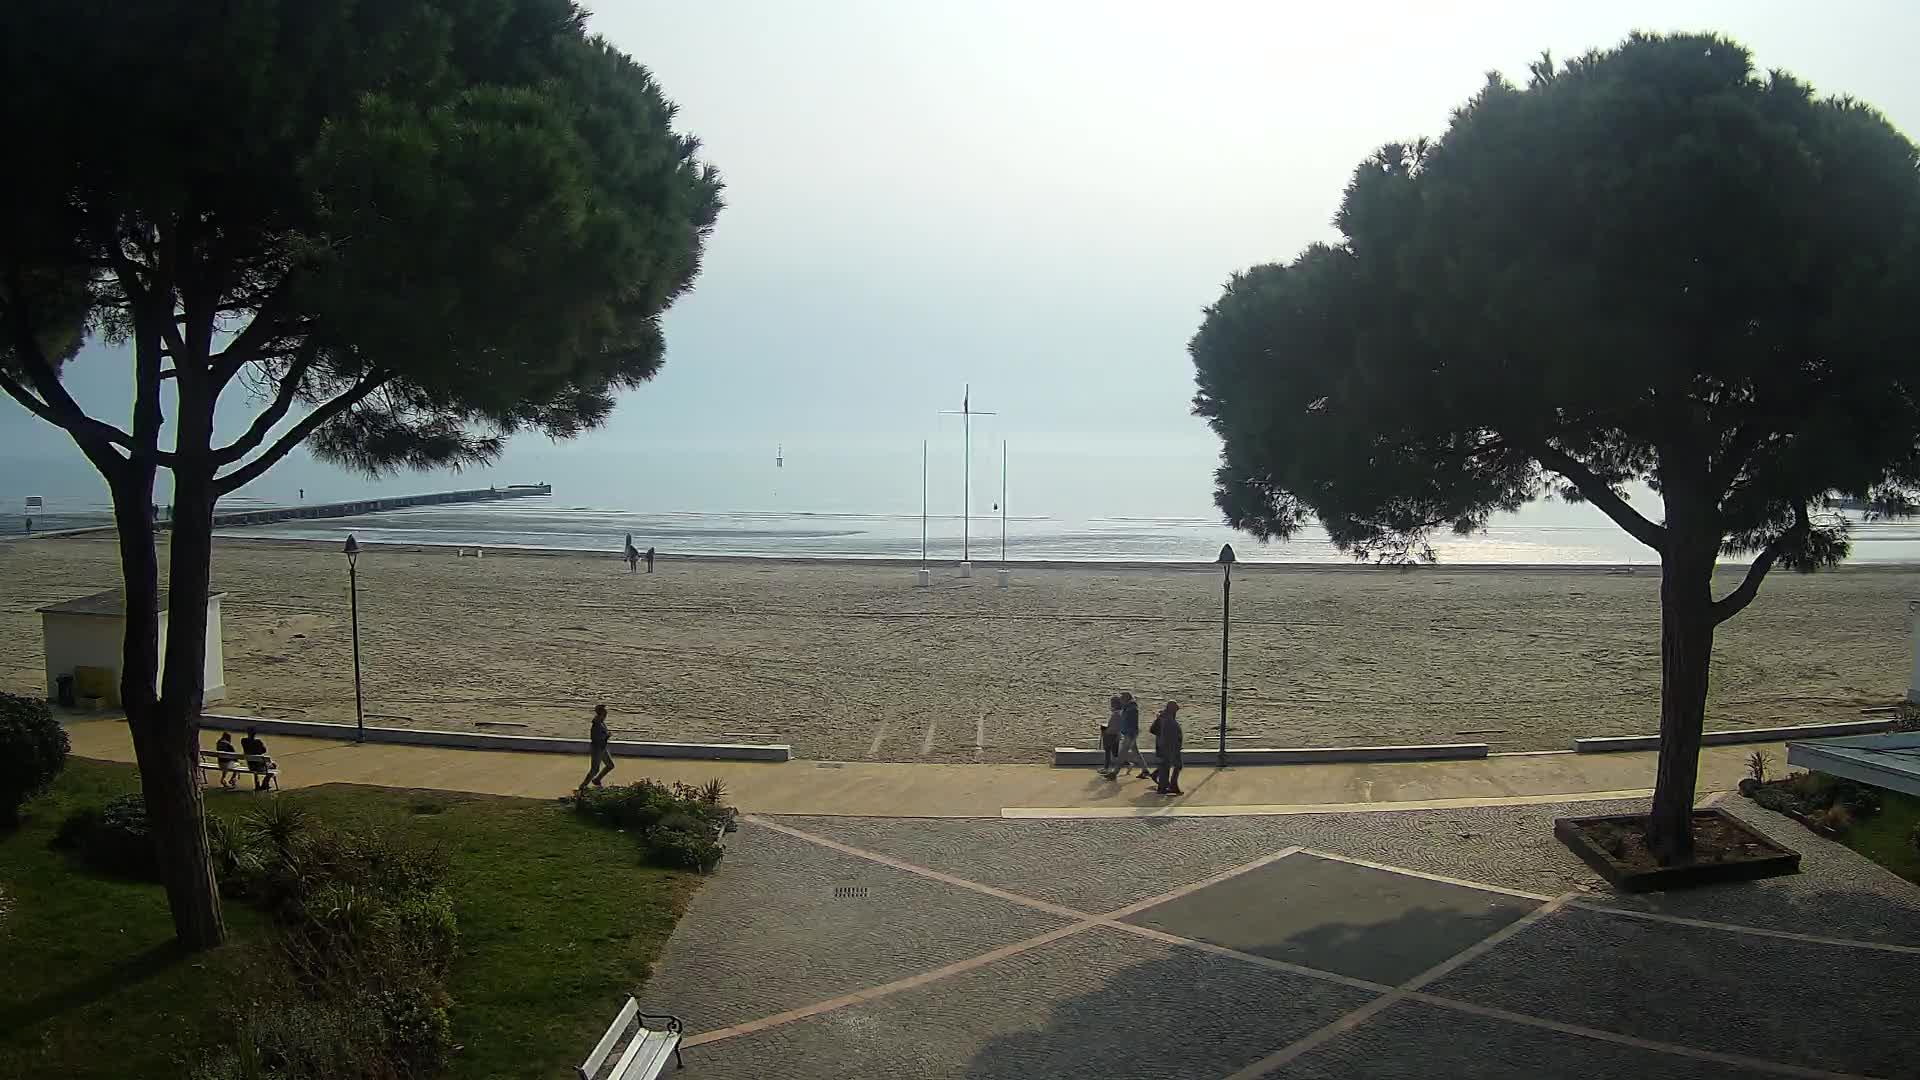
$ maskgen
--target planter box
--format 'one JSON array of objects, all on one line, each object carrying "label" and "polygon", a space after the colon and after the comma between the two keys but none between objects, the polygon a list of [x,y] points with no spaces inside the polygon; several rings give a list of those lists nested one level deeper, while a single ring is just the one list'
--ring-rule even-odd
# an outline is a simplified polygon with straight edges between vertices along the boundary
[{"label": "planter box", "polygon": [[1694,827],[1710,821],[1766,850],[1766,854],[1716,861],[1644,869],[1624,864],[1587,834],[1591,827],[1602,825],[1628,825],[1644,821],[1644,815],[1618,815],[1554,819],[1554,835],[1618,890],[1627,893],[1690,887],[1718,882],[1748,880],[1799,872],[1800,855],[1782,846],[1722,809],[1713,808],[1693,810]]}]

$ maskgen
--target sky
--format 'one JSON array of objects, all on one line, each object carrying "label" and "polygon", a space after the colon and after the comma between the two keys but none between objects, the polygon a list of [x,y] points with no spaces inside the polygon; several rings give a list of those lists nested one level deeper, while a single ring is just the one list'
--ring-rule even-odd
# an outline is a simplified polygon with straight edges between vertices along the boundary
[{"label": "sky", "polygon": [[[668,363],[653,383],[626,395],[607,427],[557,451],[540,438],[518,440],[497,472],[504,483],[569,460],[784,445],[787,452],[916,452],[919,439],[958,436],[939,410],[959,407],[965,383],[977,408],[998,410],[982,438],[1126,455],[1211,455],[1214,437],[1189,412],[1193,384],[1184,346],[1230,273],[1336,237],[1329,221],[1351,169],[1382,142],[1441,133],[1451,112],[1496,68],[1519,80],[1543,49],[1562,57],[1617,42],[1631,29],[1718,30],[1751,47],[1759,62],[1875,104],[1909,134],[1920,134],[1920,83],[1907,75],[1920,6],[1873,2],[1451,3],[828,3],[603,0],[589,25],[651,69],[727,182],[727,200],[696,288],[667,316]],[[63,437],[10,402],[0,402],[0,457],[65,475],[85,467]],[[115,420],[127,414],[124,354],[92,346],[70,370],[77,397]],[[279,483],[317,475],[312,463],[289,461]],[[399,486],[431,490],[438,481],[407,477]]]}]

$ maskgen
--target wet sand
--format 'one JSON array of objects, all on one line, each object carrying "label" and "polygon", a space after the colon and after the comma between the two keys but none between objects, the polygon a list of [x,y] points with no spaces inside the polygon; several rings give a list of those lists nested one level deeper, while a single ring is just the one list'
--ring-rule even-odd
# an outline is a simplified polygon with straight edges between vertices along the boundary
[{"label": "wet sand", "polygon": [[[589,705],[606,701],[617,736],[692,741],[789,741],[799,757],[834,760],[1043,761],[1053,745],[1090,745],[1110,691],[1129,688],[1146,701],[1181,700],[1191,743],[1215,738],[1220,676],[1220,576],[1216,568],[1015,568],[1011,590],[996,589],[990,568],[963,582],[952,566],[935,568],[933,589],[916,590],[912,565],[662,559],[656,575],[630,575],[613,555],[454,555],[446,549],[370,548],[359,558],[363,681],[370,723],[511,733],[584,734]],[[1252,746],[1488,741],[1497,750],[1563,749],[1572,736],[1653,732],[1657,728],[1658,590],[1654,571],[1260,568],[1240,566],[1233,584],[1230,744]],[[1860,707],[1894,703],[1905,691],[1910,663],[1907,597],[1920,595],[1920,569],[1861,569],[1811,576],[1773,574],[1755,603],[1718,633],[1708,726],[1722,728],[1857,718]],[[329,545],[220,541],[213,578],[224,599],[228,713],[352,721],[353,701],[345,559]],[[43,680],[37,607],[119,584],[113,544],[91,537],[12,543],[0,557],[0,687],[36,692]]]}]

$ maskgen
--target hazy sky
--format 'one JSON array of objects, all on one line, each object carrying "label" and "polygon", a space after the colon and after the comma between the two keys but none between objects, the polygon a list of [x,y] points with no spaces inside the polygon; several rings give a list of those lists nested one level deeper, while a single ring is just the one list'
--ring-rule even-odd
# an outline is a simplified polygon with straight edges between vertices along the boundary
[{"label": "hazy sky", "polygon": [[[971,381],[976,406],[1004,410],[999,430],[1017,439],[1073,441],[1094,433],[1189,449],[1212,438],[1187,411],[1193,383],[1183,346],[1229,273],[1334,235],[1328,221],[1351,168],[1382,141],[1441,132],[1451,111],[1496,67],[1518,77],[1543,48],[1562,56],[1615,42],[1632,29],[1719,29],[1827,92],[1847,92],[1877,105],[1908,133],[1920,133],[1920,85],[1908,70],[1920,9],[1896,3],[1318,3],[755,3],[602,1],[590,25],[652,69],[728,182],[727,202],[696,289],[668,317],[669,362],[655,383],[625,398],[610,425],[575,450],[750,443],[912,445]],[[123,360],[93,350],[73,372],[85,398],[124,418]],[[0,453],[67,453],[62,439],[10,403],[0,407]]]}]

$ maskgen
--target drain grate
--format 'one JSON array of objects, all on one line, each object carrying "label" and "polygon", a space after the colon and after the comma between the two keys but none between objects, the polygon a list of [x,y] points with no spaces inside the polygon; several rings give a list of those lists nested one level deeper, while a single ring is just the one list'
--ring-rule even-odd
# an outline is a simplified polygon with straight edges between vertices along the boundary
[{"label": "drain grate", "polygon": [[868,886],[836,886],[833,890],[833,898],[838,899],[866,899],[868,895]]}]

